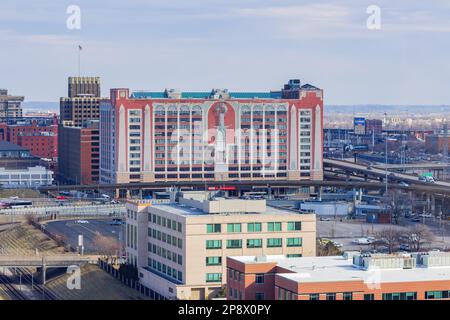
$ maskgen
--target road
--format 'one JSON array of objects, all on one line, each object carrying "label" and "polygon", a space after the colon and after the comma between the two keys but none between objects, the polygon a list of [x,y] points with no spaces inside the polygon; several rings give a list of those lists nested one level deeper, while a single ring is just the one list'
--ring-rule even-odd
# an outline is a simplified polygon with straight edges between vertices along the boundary
[{"label": "road", "polygon": [[78,247],[78,236],[83,234],[85,251],[86,254],[94,254],[98,253],[94,243],[96,235],[99,233],[104,236],[112,237],[120,241],[119,236],[122,238],[122,243],[125,243],[125,238],[126,234],[124,225],[120,226],[111,225],[111,219],[88,219],[89,223],[84,224],[76,223],[77,220],[69,220],[48,222],[44,228],[54,234],[64,235],[68,243],[73,247]]},{"label": "road", "polygon": [[[385,170],[373,166],[371,170],[367,169],[367,166],[350,162],[338,160],[330,159],[324,159],[324,165],[332,166],[339,168],[355,170],[365,174],[372,175],[376,175],[383,178],[386,174]],[[446,182],[438,181],[434,183],[427,183],[419,180],[419,178],[415,176],[394,172],[388,172],[390,179],[394,179],[399,181],[403,181],[412,184],[424,186],[437,187],[441,187],[450,190],[450,183]]]}]

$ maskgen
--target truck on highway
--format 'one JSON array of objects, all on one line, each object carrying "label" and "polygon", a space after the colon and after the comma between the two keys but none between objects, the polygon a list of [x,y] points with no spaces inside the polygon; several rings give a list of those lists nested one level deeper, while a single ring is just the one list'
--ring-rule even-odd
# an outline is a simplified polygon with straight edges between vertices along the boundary
[{"label": "truck on highway", "polygon": [[419,180],[424,182],[433,183],[435,182],[435,180],[432,173],[424,173],[420,175],[419,176]]}]

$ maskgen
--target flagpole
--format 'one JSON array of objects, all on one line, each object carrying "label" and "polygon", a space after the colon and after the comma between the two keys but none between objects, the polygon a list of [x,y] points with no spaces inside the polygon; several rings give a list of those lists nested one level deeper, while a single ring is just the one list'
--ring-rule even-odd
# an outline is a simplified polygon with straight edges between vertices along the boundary
[{"label": "flagpole", "polygon": [[81,75],[81,52],[82,48],[79,44],[78,49],[78,77],[82,76]]}]

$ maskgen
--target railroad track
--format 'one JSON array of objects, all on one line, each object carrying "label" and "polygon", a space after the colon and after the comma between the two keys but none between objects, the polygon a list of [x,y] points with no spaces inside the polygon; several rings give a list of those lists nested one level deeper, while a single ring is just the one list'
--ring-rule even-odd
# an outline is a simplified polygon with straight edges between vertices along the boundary
[{"label": "railroad track", "polygon": [[27,298],[24,294],[14,287],[10,280],[7,276],[1,275],[0,276],[0,286],[3,287],[4,291],[11,299],[16,300],[27,300]]},{"label": "railroad track", "polygon": [[16,271],[15,277],[16,281],[19,281],[21,277],[22,284],[26,284],[32,286],[32,288],[41,299],[42,300],[58,300],[58,299],[55,294],[54,294],[47,289],[43,285],[37,284],[35,279],[32,276],[30,271],[24,268],[17,268]]}]

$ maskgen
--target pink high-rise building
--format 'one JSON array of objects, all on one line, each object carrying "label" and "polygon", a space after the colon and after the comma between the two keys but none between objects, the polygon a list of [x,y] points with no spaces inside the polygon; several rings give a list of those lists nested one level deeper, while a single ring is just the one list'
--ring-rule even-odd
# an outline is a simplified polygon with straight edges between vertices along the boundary
[{"label": "pink high-rise building", "polygon": [[323,176],[323,90],[307,84],[302,86],[299,80],[290,80],[281,91],[261,92],[230,92],[225,89],[215,89],[210,92],[180,92],[176,90],[166,90],[162,92],[135,92],[130,94],[129,89],[112,89],[110,99],[102,101],[100,107],[100,183],[121,183],[167,181],[221,181],[244,180],[295,180],[304,179],[321,180]]}]

